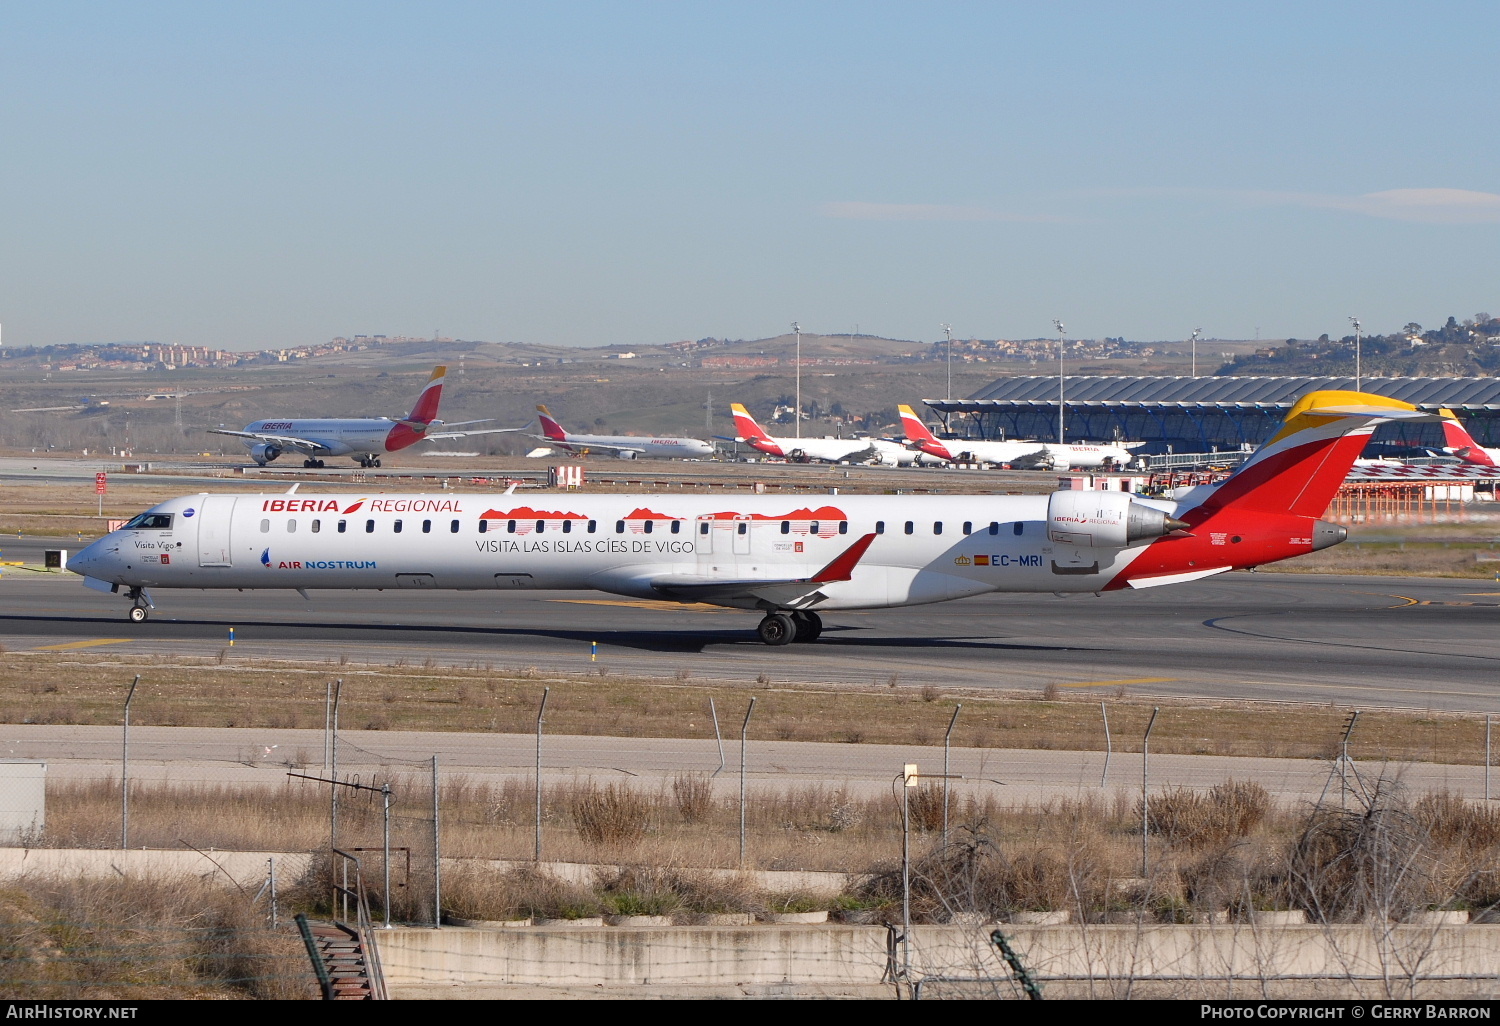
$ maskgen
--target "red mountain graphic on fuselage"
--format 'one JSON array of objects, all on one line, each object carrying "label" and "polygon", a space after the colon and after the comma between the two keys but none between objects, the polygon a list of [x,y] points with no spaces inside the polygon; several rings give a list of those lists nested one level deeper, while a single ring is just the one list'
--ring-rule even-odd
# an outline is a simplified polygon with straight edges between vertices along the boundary
[{"label": "red mountain graphic on fuselage", "polygon": [[699,519],[728,520],[744,519],[769,521],[773,520],[810,521],[840,521],[848,518],[842,509],[829,506],[822,506],[815,510],[810,510],[804,507],[779,515],[743,514],[735,512],[720,512],[704,516]]},{"label": "red mountain graphic on fuselage", "polygon": [[627,514],[624,519],[629,520],[677,520],[682,518],[659,513],[646,508],[638,508]]},{"label": "red mountain graphic on fuselage", "polygon": [[581,514],[574,512],[546,511],[537,510],[524,506],[505,512],[491,509],[482,515],[482,519],[553,520],[584,520],[589,518]]}]

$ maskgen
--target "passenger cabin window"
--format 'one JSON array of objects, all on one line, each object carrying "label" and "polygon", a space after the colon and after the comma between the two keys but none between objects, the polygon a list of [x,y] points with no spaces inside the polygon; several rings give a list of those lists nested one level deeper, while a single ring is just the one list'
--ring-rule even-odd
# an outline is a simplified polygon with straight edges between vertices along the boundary
[{"label": "passenger cabin window", "polygon": [[680,533],[681,525],[681,521],[673,521],[671,524],[671,533],[676,534]]},{"label": "passenger cabin window", "polygon": [[159,513],[144,513],[137,516],[123,526],[123,530],[163,530],[172,528],[172,515]]},{"label": "passenger cabin window", "polygon": [[401,533],[403,529],[403,521],[398,519],[393,522],[393,533]]},{"label": "passenger cabin window", "polygon": [[478,529],[479,533],[487,533],[488,528],[487,525],[488,523],[485,519],[481,518],[478,523]]},{"label": "passenger cabin window", "polygon": [[625,529],[625,520],[617,520],[615,529],[617,534],[623,534]]},{"label": "passenger cabin window", "polygon": [[964,522],[962,526],[962,533],[966,536],[972,533],[972,522]]},{"label": "passenger cabin window", "polygon": [[[460,521],[455,519],[450,522],[450,533],[458,533],[460,529]],[[481,520],[481,525],[484,523]]]},{"label": "passenger cabin window", "polygon": [[339,520],[337,524],[337,533],[346,533],[347,521],[343,520]]},{"label": "passenger cabin window", "polygon": [[260,529],[261,533],[268,533],[270,529],[270,519],[263,519],[260,524]]},{"label": "passenger cabin window", "polygon": [[847,534],[849,525],[847,521],[841,521],[839,525],[839,534]]},{"label": "passenger cabin window", "polygon": [[515,533],[516,529],[516,520],[509,520],[507,523],[507,533]]},{"label": "passenger cabin window", "polygon": [[310,529],[312,533],[320,533],[321,522],[318,518],[311,521]]},{"label": "passenger cabin window", "polygon": [[934,535],[941,535],[943,531],[943,526],[942,522],[934,522],[933,530]]},{"label": "passenger cabin window", "polygon": [[906,521],[904,527],[905,534],[910,535],[914,533],[914,522]]},{"label": "passenger cabin window", "polygon": [[790,521],[784,520],[781,523],[781,534],[790,534]]},{"label": "passenger cabin window", "polygon": [[432,527],[432,521],[430,520],[424,520],[422,524],[422,533],[426,534],[431,533]]},{"label": "passenger cabin window", "polygon": [[295,533],[297,528],[297,521],[294,519],[288,519],[286,526],[287,533]]},{"label": "passenger cabin window", "polygon": [[705,536],[709,534],[710,528],[710,524],[707,522],[700,522],[699,529],[699,534]]},{"label": "passenger cabin window", "polygon": [[988,529],[988,533],[993,536],[999,534],[1000,523],[996,522],[991,522]]},{"label": "passenger cabin window", "polygon": [[877,521],[875,527],[875,533],[878,535],[883,535],[885,530],[885,521]]},{"label": "passenger cabin window", "polygon": [[535,526],[536,533],[543,533],[545,529],[545,520],[537,520]]},{"label": "passenger cabin window", "polygon": [[571,533],[572,520],[563,520],[561,527],[562,533]]},{"label": "passenger cabin window", "polygon": [[740,535],[746,535],[748,526],[744,521],[737,524],[737,533]]},{"label": "passenger cabin window", "polygon": [[596,520],[589,520],[587,527],[587,533],[591,533],[591,534],[596,532]]},{"label": "passenger cabin window", "polygon": [[1023,534],[1024,528],[1024,523],[1019,521],[1013,523],[1013,535],[1019,536]]},{"label": "passenger cabin window", "polygon": [[375,521],[372,519],[368,519],[365,523],[365,533],[374,533],[375,529]]},{"label": "passenger cabin window", "polygon": [[646,520],[643,525],[644,533],[648,534],[652,533],[654,524],[651,520]]}]

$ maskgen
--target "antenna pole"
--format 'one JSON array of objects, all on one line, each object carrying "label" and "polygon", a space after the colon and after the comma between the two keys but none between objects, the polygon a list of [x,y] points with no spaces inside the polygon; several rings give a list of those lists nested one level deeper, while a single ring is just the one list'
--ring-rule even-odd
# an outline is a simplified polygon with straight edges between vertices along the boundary
[{"label": "antenna pole", "polygon": [[1059,446],[1063,445],[1065,440],[1064,427],[1064,351],[1065,325],[1059,320],[1054,318],[1053,323],[1059,335],[1058,352],[1059,380],[1059,400],[1057,441]]},{"label": "antenna pole", "polygon": [[1357,317],[1351,316],[1348,318],[1355,329],[1356,351],[1355,386],[1355,391],[1361,391],[1362,368],[1361,365],[1361,324]]},{"label": "antenna pole", "polygon": [[800,440],[801,401],[800,382],[801,369],[800,348],[800,324],[794,321],[792,325],[796,339],[795,360],[795,397],[796,409],[794,413],[795,435]]},{"label": "antenna pole", "polygon": [[946,336],[946,368],[947,374],[946,399],[951,401],[952,397],[951,390],[951,372],[952,368],[951,363],[951,352],[952,334],[950,324],[944,323],[940,325]]}]

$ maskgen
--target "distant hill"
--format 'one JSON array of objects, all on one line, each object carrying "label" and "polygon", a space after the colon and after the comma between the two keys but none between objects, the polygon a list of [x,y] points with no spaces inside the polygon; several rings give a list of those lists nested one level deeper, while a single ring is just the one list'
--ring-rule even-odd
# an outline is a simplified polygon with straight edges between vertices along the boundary
[{"label": "distant hill", "polygon": [[[1417,323],[1408,323],[1400,332],[1362,337],[1359,341],[1359,362],[1362,375],[1386,377],[1484,377],[1500,373],[1500,320],[1482,313],[1461,322],[1450,316],[1442,328],[1425,330]],[[1288,339],[1280,345],[1266,346],[1223,364],[1215,373],[1219,375],[1320,376],[1350,376],[1356,372],[1356,337],[1352,334],[1334,340],[1325,334],[1314,340]]]}]

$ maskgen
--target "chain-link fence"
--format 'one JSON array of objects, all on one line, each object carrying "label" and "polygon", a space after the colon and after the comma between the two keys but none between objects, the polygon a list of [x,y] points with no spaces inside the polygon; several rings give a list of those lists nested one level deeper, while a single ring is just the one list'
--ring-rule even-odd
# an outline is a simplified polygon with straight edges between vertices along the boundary
[{"label": "chain-link fence", "polygon": [[[1246,877],[1243,853],[1254,851],[1265,865],[1285,863],[1318,817],[1394,809],[1417,825],[1400,835],[1406,844],[1493,855],[1500,842],[1500,812],[1491,811],[1488,719],[1302,710],[1262,730],[1260,708],[1155,707],[1125,700],[960,701],[915,690],[900,706],[905,743],[871,743],[876,723],[799,720],[776,692],[706,695],[664,687],[653,714],[677,736],[625,737],[616,710],[534,687],[530,732],[389,730],[375,702],[349,704],[361,683],[286,682],[287,693],[322,691],[323,725],[266,711],[258,719],[278,726],[171,726],[174,696],[151,692],[148,677],[133,702],[128,744],[123,725],[11,724],[0,772],[1,823],[32,873],[49,866],[70,872],[122,864],[193,873],[253,892],[271,888],[282,905],[337,914],[333,886],[348,865],[333,850],[357,857],[378,921],[435,926],[441,914],[473,920],[604,915],[792,915],[830,911],[854,922],[888,918],[903,857],[930,881],[918,889],[919,914],[938,921],[972,909],[1038,912],[1079,905],[1085,889],[1098,916],[1118,913],[1158,871],[1174,873],[1174,884],[1153,886],[1161,915],[1192,916],[1198,880]],[[1456,868],[1422,904],[1487,903],[1489,881],[1458,881]],[[1289,902],[1290,884],[1261,882],[1255,896],[1202,895],[1218,912],[1235,902]],[[1235,870],[1187,870],[1233,849]],[[994,856],[1010,868],[998,883],[976,867]],[[119,853],[93,864],[89,851]]]}]

